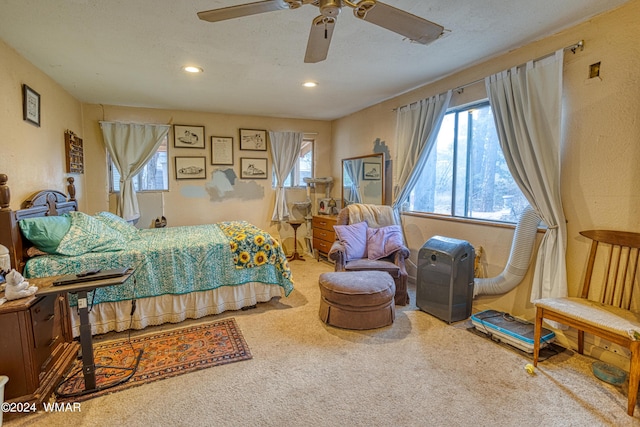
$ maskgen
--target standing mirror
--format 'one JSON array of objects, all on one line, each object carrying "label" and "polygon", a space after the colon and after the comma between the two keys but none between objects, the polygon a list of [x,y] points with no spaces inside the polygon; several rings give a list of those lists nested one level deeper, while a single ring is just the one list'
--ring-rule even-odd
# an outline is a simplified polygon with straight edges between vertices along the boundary
[{"label": "standing mirror", "polygon": [[384,153],[378,153],[376,154],[342,159],[342,206],[344,207],[353,203],[379,204],[384,204],[385,188]]}]

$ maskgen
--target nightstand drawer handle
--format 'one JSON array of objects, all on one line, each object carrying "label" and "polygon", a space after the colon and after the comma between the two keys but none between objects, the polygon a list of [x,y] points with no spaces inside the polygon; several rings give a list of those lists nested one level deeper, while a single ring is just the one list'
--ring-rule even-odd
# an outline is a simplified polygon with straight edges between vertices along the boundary
[{"label": "nightstand drawer handle", "polygon": [[53,313],[51,314],[43,321],[47,322],[55,318],[55,314]]}]

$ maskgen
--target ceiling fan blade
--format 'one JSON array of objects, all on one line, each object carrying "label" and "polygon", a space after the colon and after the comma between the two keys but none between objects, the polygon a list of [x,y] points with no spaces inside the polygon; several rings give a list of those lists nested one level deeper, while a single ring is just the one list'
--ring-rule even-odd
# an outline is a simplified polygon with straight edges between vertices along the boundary
[{"label": "ceiling fan blade", "polygon": [[423,44],[427,44],[437,39],[444,32],[444,27],[440,25],[419,17],[410,13],[378,1],[370,0],[363,0],[358,3],[353,13],[356,17],[372,23],[404,36],[412,41]]},{"label": "ceiling fan blade", "polygon": [[320,15],[313,20],[309,36],[304,62],[307,63],[316,63],[325,60],[327,56],[334,28],[337,18]]},{"label": "ceiling fan blade", "polygon": [[284,9],[288,9],[289,5],[283,0],[266,0],[251,3],[204,11],[198,12],[197,15],[202,20],[210,22],[215,22],[252,15],[267,12]]}]

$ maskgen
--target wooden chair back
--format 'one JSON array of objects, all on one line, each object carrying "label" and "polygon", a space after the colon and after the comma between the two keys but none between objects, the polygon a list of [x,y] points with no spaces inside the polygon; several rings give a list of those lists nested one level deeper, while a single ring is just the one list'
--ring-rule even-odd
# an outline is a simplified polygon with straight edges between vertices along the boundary
[{"label": "wooden chair back", "polygon": [[638,295],[638,273],[640,242],[640,233],[604,230],[590,230],[579,233],[592,240],[582,291],[579,298],[549,298],[536,300],[536,317],[534,333],[534,367],[538,364],[543,319],[552,320],[577,329],[578,333],[578,353],[583,354],[585,333],[593,334],[629,349],[630,353],[627,414],[633,416],[636,405],[640,383],[640,341],[637,336],[640,325],[640,311],[634,295]]},{"label": "wooden chair back", "polygon": [[638,270],[640,259],[640,233],[605,230],[590,230],[580,232],[580,234],[592,240],[581,297],[628,310],[639,310],[638,302],[634,300],[634,295],[640,295],[638,290],[640,277]]}]

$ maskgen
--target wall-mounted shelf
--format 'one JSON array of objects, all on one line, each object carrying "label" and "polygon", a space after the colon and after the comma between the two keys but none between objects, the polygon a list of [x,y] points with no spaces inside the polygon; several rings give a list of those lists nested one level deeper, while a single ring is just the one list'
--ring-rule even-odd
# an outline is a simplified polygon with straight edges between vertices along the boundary
[{"label": "wall-mounted shelf", "polygon": [[65,133],[65,145],[67,169],[67,173],[84,173],[84,163],[83,140],[76,135],[72,131],[68,130]]}]

